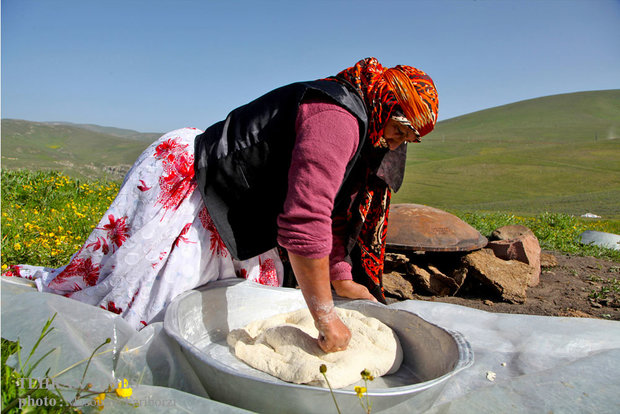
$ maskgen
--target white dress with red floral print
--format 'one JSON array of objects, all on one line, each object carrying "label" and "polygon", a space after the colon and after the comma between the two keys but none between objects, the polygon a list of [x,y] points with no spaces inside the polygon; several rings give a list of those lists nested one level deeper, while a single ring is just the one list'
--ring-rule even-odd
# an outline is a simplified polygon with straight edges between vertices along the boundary
[{"label": "white dress with red floral print", "polygon": [[128,173],[114,201],[82,247],[72,258],[68,265],[55,269],[26,265],[11,266],[9,274],[35,280],[40,291],[56,293],[118,313],[138,330],[154,320],[161,320],[167,304],[180,293],[219,279],[242,277],[266,285],[281,286],[283,278],[282,264],[276,249],[245,261],[234,261],[219,235],[197,189],[194,174],[194,137],[203,131],[192,128],[184,128],[167,133],[143,152]]}]

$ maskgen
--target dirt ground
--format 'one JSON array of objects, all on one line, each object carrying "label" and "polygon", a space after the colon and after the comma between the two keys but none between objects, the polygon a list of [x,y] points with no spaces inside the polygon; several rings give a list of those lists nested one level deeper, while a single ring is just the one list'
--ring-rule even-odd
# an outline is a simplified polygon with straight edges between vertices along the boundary
[{"label": "dirt ground", "polygon": [[554,267],[543,268],[538,286],[528,288],[526,302],[522,304],[507,303],[492,297],[443,297],[415,295],[415,299],[444,302],[466,306],[491,312],[521,314],[599,318],[613,320],[620,320],[620,263],[589,257],[574,256],[550,251],[543,251],[556,257],[558,265]]}]

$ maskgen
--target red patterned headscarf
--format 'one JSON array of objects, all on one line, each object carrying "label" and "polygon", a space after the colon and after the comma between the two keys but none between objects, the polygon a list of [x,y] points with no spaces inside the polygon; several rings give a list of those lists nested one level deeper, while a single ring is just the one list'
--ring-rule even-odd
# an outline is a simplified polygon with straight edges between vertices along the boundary
[{"label": "red patterned headscarf", "polygon": [[438,101],[437,92],[432,80],[425,72],[410,66],[399,65],[393,68],[385,68],[374,58],[367,58],[360,61],[355,65],[340,72],[337,77],[345,80],[354,86],[361,94],[365,102],[369,116],[369,138],[375,148],[381,146],[381,139],[384,125],[391,115],[394,108],[398,105],[413,127],[423,136],[431,132],[436,123],[438,110]]},{"label": "red patterned headscarf", "polygon": [[[369,117],[368,137],[373,151],[383,149],[384,154],[387,146],[382,138],[385,123],[392,115],[395,108],[399,109],[422,137],[432,131],[437,120],[438,102],[437,91],[431,78],[421,70],[408,66],[399,65],[394,68],[385,69],[375,58],[365,58],[353,66],[337,74],[336,79],[345,80],[356,88],[364,100]],[[376,171],[369,167],[366,171],[363,185],[359,190],[355,202],[351,205],[347,214],[349,223],[354,223],[353,230],[356,239],[350,246],[354,280],[366,286],[377,299],[385,303],[382,284],[382,279],[391,189],[387,183],[376,176]]]}]

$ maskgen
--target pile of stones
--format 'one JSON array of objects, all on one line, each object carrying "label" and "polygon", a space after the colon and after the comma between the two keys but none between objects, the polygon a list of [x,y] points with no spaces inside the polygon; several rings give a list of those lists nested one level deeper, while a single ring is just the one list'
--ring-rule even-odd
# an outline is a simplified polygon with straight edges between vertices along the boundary
[{"label": "pile of stones", "polygon": [[494,231],[485,247],[471,252],[444,252],[412,251],[405,254],[387,251],[383,278],[383,282],[386,295],[400,300],[414,299],[416,294],[438,296],[455,295],[496,298],[513,303],[523,303],[526,299],[528,287],[538,285],[541,271],[541,259],[547,268],[558,264],[553,255],[542,254],[538,239],[529,228],[519,225],[503,226]]}]

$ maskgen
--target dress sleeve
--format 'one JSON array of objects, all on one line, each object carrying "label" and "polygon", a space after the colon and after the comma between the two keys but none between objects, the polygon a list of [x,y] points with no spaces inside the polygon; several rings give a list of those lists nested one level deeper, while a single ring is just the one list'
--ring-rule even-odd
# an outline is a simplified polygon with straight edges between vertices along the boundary
[{"label": "dress sleeve", "polygon": [[[344,251],[342,234],[332,232],[332,212],[336,195],[343,180],[346,167],[356,151],[359,143],[359,127],[356,118],[346,110],[335,104],[318,101],[308,101],[300,105],[296,121],[296,142],[293,150],[288,180],[288,191],[283,210],[278,219],[278,243],[292,253],[309,258],[321,258],[330,255],[330,275],[343,279],[343,261]],[[350,265],[348,272],[350,280]]]}]

